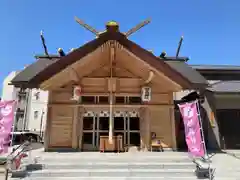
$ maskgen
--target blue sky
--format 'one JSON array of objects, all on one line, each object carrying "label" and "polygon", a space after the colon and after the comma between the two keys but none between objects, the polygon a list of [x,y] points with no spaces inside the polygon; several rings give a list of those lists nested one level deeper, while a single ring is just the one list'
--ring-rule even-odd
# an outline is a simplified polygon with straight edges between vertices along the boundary
[{"label": "blue sky", "polygon": [[26,65],[35,61],[33,55],[43,53],[42,47],[39,34],[43,29],[47,45],[50,53],[57,53],[57,48],[62,47],[66,52],[74,47],[78,47],[95,37],[92,34],[81,27],[74,20],[74,15],[78,17],[94,27],[98,30],[104,30],[105,23],[110,20],[115,20],[119,22],[121,31],[124,32],[146,18],[150,17],[153,21],[149,25],[132,35],[130,39],[136,42],[145,48],[153,50],[156,55],[165,50],[168,55],[175,55],[177,45],[181,35],[184,35],[184,43],[180,55],[190,57],[189,63],[194,64],[233,64],[240,65],[240,4],[239,0],[153,0],[120,0],[122,1],[110,0],[99,1],[93,0],[43,0],[39,1],[31,0],[1,0],[0,7],[0,44],[1,60],[0,83],[9,72],[16,70],[21,70]]}]

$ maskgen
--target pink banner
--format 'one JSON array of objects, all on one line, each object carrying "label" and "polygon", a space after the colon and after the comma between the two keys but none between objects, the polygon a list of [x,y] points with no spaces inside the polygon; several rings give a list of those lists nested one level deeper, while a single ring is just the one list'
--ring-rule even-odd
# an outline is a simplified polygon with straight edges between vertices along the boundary
[{"label": "pink banner", "polygon": [[0,154],[7,153],[9,144],[11,140],[10,136],[12,129],[14,119],[15,101],[1,101],[0,104]]},{"label": "pink banner", "polygon": [[193,156],[198,157],[203,157],[204,155],[204,150],[203,143],[201,135],[201,131],[199,122],[197,106],[197,102],[195,101],[196,102],[187,103],[178,105],[183,119],[185,130],[185,135],[186,141],[189,151]]}]

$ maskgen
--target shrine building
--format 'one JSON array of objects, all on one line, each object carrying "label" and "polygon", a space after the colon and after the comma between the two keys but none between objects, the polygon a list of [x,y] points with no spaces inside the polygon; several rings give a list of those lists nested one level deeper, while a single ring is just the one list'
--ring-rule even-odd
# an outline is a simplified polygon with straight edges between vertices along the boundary
[{"label": "shrine building", "polygon": [[[157,56],[132,41],[123,33],[119,31],[119,25],[115,22],[110,22],[106,24],[106,31],[102,32],[98,37],[80,47],[65,54],[60,48],[59,55],[44,55],[36,56],[37,60],[21,72],[12,80],[12,84],[18,87],[25,88],[39,88],[49,92],[47,119],[45,130],[44,145],[46,151],[62,149],[78,151],[93,151],[118,150],[125,151],[132,146],[136,146],[141,150],[151,150],[153,143],[153,138],[159,141],[164,149],[175,150],[179,148],[179,127],[180,119],[176,109],[176,102],[184,100],[184,95],[192,94],[189,92],[196,92],[197,96],[193,97],[202,101],[203,110],[205,108],[206,114],[203,119],[209,124],[212,116],[215,116],[216,111],[211,109],[211,105],[205,96],[213,91],[207,90],[209,83],[201,70],[195,68],[187,64],[188,57],[169,57],[165,55]],[[220,147],[219,129],[217,125],[217,120],[215,117],[214,121],[217,131],[211,125],[206,125],[206,138],[210,147]],[[214,131],[210,138],[210,131]]]}]

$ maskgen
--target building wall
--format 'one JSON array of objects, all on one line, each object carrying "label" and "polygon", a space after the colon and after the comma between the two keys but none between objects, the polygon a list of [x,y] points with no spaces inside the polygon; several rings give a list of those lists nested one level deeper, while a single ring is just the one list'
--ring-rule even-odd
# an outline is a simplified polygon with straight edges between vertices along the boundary
[{"label": "building wall", "polygon": [[217,109],[216,106],[216,102],[217,100],[213,92],[207,91],[205,92],[205,96],[204,103],[200,105],[203,107],[203,111],[201,112],[201,116],[205,124],[205,128],[206,134],[205,132],[206,137],[205,139],[208,149],[220,149],[220,143],[219,130],[216,113]]},{"label": "building wall", "polygon": [[5,78],[3,82],[2,93],[2,100],[13,100],[17,98],[17,90],[13,85],[9,85],[9,84],[14,77],[16,76],[18,72],[16,71],[11,72],[6,78]]},{"label": "building wall", "polygon": [[16,114],[15,123],[16,121],[15,130],[18,131],[24,131],[26,128],[26,119],[28,111],[27,110],[28,101],[29,93],[30,90],[28,89],[18,89],[16,92],[16,99],[15,99],[17,102]]},{"label": "building wall", "polygon": [[[72,96],[72,87],[67,87],[51,91],[49,99],[48,115],[48,119],[46,131],[48,135],[45,145],[46,151],[49,148],[81,148],[82,142],[82,125],[83,121],[82,116],[83,112],[88,110],[95,111],[100,111],[109,110],[109,105],[96,104],[86,105],[85,104],[81,105],[77,104],[77,102],[71,100]],[[156,133],[156,137],[160,139],[169,148],[176,149],[175,134],[175,125],[173,119],[173,102],[172,93],[166,92],[157,92],[158,88],[152,88],[153,93],[151,101],[146,105],[125,105],[114,107],[114,111],[131,111],[133,108],[140,112],[143,117],[140,121],[140,126],[141,146],[148,148],[151,141],[150,137],[152,132]],[[116,87],[118,93],[124,92],[130,96],[133,93],[127,93],[120,88],[123,88],[136,92],[141,92],[140,86],[132,87],[134,83],[127,83],[127,81],[118,80],[121,82]],[[108,86],[109,82],[98,80],[92,90],[99,89],[103,91],[96,93],[92,92],[91,95],[98,96],[104,93],[108,96],[107,91],[103,88]],[[81,111],[79,107],[80,106],[85,110],[80,113],[75,113]],[[83,83],[82,87],[83,89],[87,86]],[[106,84],[100,84],[102,83],[108,83]],[[84,93],[89,93],[85,91]],[[125,83],[125,85],[121,84]],[[140,93],[136,93],[140,95]]]},{"label": "building wall", "polygon": [[229,94],[218,94],[220,95],[215,95],[216,99],[216,109],[240,109],[240,96],[237,94],[227,95]]},{"label": "building wall", "polygon": [[39,132],[45,129],[45,126],[47,114],[48,93],[47,91],[43,91],[39,89],[31,89],[29,95],[28,103],[27,108],[26,125],[27,130]]},{"label": "building wall", "polygon": [[[208,149],[219,149],[220,147],[219,131],[216,114],[217,106],[217,101],[220,101],[213,95],[215,94],[209,91],[205,91],[204,94],[204,101],[201,105],[201,115],[203,126],[204,133],[206,145]],[[195,90],[186,90],[184,91],[173,93],[174,97],[174,100],[181,100],[181,98],[194,91]],[[209,84],[212,84],[217,82],[219,81],[214,81],[208,80]],[[226,103],[221,102],[222,107],[223,106],[225,106]],[[229,102],[229,104],[233,104],[230,102]],[[229,105],[229,107],[233,107],[230,105]]]},{"label": "building wall", "polygon": [[184,91],[174,92],[173,93],[173,99],[176,100],[181,100],[181,98],[185,96],[194,91],[195,90],[182,90]]},{"label": "building wall", "polygon": [[[219,125],[221,118],[219,115],[217,118],[217,114],[218,110],[223,110],[239,109],[240,111],[240,98],[239,94],[235,94],[223,93],[219,94],[209,91],[205,91],[204,94],[205,98],[203,103],[201,105],[203,108],[201,112],[201,116],[203,121],[204,127],[204,133],[206,137],[205,139],[206,143],[208,149],[221,149],[222,145],[222,141],[220,137],[220,132]],[[174,100],[179,100],[184,96],[191,92],[191,91],[186,90],[188,91],[185,91],[174,93]],[[222,80],[208,80],[209,84],[213,84],[218,82]]]},{"label": "building wall", "polygon": [[[42,130],[44,130],[45,126],[47,111],[48,96],[48,92],[37,89],[26,89],[22,90],[22,93],[26,93],[25,94],[24,98],[19,99],[20,92],[20,88],[17,88],[12,85],[8,85],[11,81],[18,73],[17,71],[13,71],[4,79],[3,83],[2,96],[2,100],[15,100],[19,103],[17,103],[16,119],[15,130],[25,131],[26,130],[39,132],[41,128],[41,123],[42,125]],[[35,94],[39,92],[39,97],[37,100]],[[37,111],[37,115],[35,117],[34,115]]]}]

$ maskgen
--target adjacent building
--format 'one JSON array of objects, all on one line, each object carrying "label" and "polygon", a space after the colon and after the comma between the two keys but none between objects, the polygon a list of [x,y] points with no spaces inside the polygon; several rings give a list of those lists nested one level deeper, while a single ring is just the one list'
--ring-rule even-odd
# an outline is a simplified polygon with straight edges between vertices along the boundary
[{"label": "adjacent building", "polygon": [[16,132],[17,131],[33,131],[38,133],[43,132],[45,126],[47,109],[48,93],[39,89],[18,88],[11,85],[11,80],[20,72],[18,71],[13,71],[4,79],[2,91],[2,100],[16,100],[17,102],[15,121],[14,127]]},{"label": "adjacent building", "polygon": [[13,85],[9,85],[9,84],[14,77],[18,74],[18,71],[14,71],[10,73],[5,78],[3,82],[2,91],[2,100],[10,100],[17,99],[17,92],[18,88],[14,87]]}]

